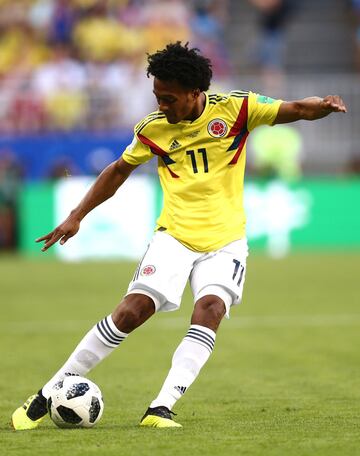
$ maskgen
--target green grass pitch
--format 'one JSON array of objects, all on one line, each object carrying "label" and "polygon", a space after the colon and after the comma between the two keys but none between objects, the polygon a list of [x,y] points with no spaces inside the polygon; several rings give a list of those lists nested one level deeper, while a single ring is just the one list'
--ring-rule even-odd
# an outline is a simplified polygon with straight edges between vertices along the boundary
[{"label": "green grass pitch", "polygon": [[0,345],[1,349],[0,402],[0,454],[4,456],[99,455],[113,456],[171,455],[227,455],[354,456],[360,454],[360,312],[359,286],[360,254],[307,254],[303,253],[276,261],[257,255],[250,255],[243,304],[232,311],[231,319],[222,323],[213,355],[192,387],[176,405],[177,419],[185,427],[171,430],[145,429],[138,427],[139,419],[158,391],[170,365],[172,353],[187,330],[192,305],[191,294],[187,289],[181,311],[156,316],[128,338],[124,344],[88,376],[102,388],[106,408],[101,422],[93,429],[64,430],[56,428],[49,419],[35,431],[15,432],[8,427],[12,411],[41,386],[57,369],[90,326],[109,313],[122,296],[135,268],[134,264],[93,262],[77,264],[64,264],[53,260],[33,261],[7,256],[0,257]]}]

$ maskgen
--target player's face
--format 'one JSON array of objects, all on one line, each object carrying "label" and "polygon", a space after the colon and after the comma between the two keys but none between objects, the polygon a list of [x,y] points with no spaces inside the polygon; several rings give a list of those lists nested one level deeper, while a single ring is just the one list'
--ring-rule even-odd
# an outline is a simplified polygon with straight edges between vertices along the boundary
[{"label": "player's face", "polygon": [[199,99],[200,91],[199,89],[193,90],[186,89],[180,86],[178,82],[174,81],[162,81],[154,77],[154,89],[153,91],[159,106],[159,110],[163,112],[170,124],[175,124],[183,120],[195,120],[199,115]]}]

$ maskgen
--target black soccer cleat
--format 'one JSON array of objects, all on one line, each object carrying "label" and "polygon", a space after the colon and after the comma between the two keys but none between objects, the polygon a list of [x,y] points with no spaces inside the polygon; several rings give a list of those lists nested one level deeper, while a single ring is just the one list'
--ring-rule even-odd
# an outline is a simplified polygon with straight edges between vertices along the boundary
[{"label": "black soccer cleat", "polygon": [[40,389],[40,391],[37,394],[30,396],[27,400],[22,406],[15,410],[12,416],[12,425],[15,430],[30,430],[36,428],[47,414],[47,402]]},{"label": "black soccer cleat", "polygon": [[182,425],[176,422],[172,419],[172,415],[176,415],[165,406],[160,406],[152,408],[149,407],[140,422],[140,426],[163,428],[182,427]]}]

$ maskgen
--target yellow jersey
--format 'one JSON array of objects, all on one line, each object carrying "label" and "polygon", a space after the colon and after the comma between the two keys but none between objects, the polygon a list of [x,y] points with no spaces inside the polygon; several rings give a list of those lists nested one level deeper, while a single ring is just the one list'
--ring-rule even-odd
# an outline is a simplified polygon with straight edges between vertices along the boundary
[{"label": "yellow jersey", "polygon": [[158,171],[164,197],[162,212],[157,221],[157,229],[163,229],[190,249],[201,252],[214,251],[233,241],[244,237],[246,221],[243,204],[244,175],[246,158],[246,142],[249,132],[259,125],[273,125],[282,101],[273,99],[250,92],[233,91],[227,94],[206,94],[205,108],[199,118],[193,121],[183,120],[176,124],[169,124],[161,110],[151,113],[135,126],[133,140],[123,153],[123,160],[132,165],[138,165],[146,162],[155,156],[158,156]]}]

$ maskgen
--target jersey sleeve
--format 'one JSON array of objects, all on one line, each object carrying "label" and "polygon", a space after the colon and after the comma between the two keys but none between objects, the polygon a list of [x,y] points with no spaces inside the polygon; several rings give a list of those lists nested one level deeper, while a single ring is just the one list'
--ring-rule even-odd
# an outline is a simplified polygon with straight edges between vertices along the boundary
[{"label": "jersey sleeve", "polygon": [[152,159],[154,155],[152,153],[149,146],[145,145],[137,138],[136,134],[134,134],[134,137],[131,143],[127,147],[123,153],[122,157],[128,164],[136,166],[145,163],[151,159]]},{"label": "jersey sleeve", "polygon": [[273,125],[278,113],[280,106],[283,101],[254,93],[249,91],[248,116],[248,130],[251,131],[256,127],[262,125]]}]

